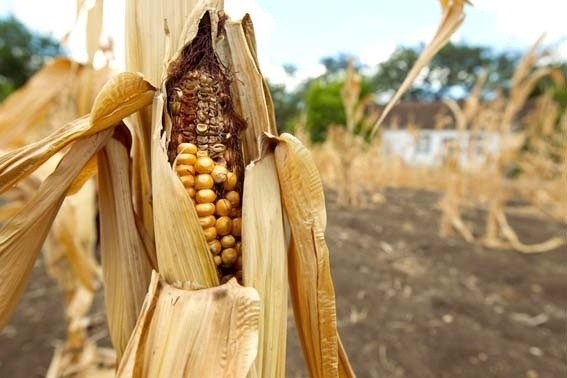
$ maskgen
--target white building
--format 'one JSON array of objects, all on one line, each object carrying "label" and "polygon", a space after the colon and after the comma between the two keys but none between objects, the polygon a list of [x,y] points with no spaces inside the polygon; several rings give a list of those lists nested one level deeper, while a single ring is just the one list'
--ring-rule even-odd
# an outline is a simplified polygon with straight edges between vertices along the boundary
[{"label": "white building", "polygon": [[397,105],[386,119],[382,131],[382,152],[387,156],[396,156],[402,158],[406,164],[417,166],[437,166],[442,164],[449,150],[458,148],[461,167],[473,167],[483,162],[485,158],[498,152],[501,140],[496,132],[476,131],[464,131],[460,133],[454,128],[455,120],[447,107],[441,102],[428,103],[412,102],[406,102]]}]

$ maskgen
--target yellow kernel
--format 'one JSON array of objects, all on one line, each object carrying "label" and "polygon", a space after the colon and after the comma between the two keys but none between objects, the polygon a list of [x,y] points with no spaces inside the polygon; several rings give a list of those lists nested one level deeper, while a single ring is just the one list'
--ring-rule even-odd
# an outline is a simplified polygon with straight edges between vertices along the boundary
[{"label": "yellow kernel", "polygon": [[214,226],[216,222],[216,219],[214,215],[211,215],[207,216],[199,218],[199,221],[202,228],[208,228]]},{"label": "yellow kernel", "polygon": [[195,187],[197,190],[206,189],[210,189],[214,186],[214,182],[210,174],[199,174],[196,178],[195,183]]},{"label": "yellow kernel", "polygon": [[241,218],[240,217],[232,219],[232,234],[235,236],[241,236],[241,227],[242,225]]},{"label": "yellow kernel", "polygon": [[205,229],[204,228],[205,237],[208,243],[209,242],[215,240],[217,236],[217,232],[215,227],[210,227]]},{"label": "yellow kernel", "polygon": [[196,172],[201,174],[206,173],[210,173],[212,172],[215,165],[214,161],[209,157],[200,157],[196,160],[195,167]]},{"label": "yellow kernel", "polygon": [[182,183],[186,188],[194,186],[195,180],[194,176],[190,175],[184,175],[186,176],[181,176],[179,177]]},{"label": "yellow kernel", "polygon": [[221,254],[222,261],[224,265],[231,265],[236,262],[238,256],[236,250],[233,248],[227,248],[223,250]]},{"label": "yellow kernel", "polygon": [[196,194],[196,192],[195,188],[191,187],[186,187],[185,189],[188,195],[192,198],[194,198]]},{"label": "yellow kernel", "polygon": [[221,199],[216,202],[216,214],[220,216],[226,216],[230,215],[230,213],[232,206],[229,200],[225,199]]},{"label": "yellow kernel", "polygon": [[224,189],[228,191],[229,191],[233,190],[236,186],[238,180],[236,174],[232,173],[233,172],[228,172],[226,181],[224,183]]},{"label": "yellow kernel", "polygon": [[195,144],[191,143],[180,143],[177,148],[177,153],[180,154],[186,153],[191,154],[196,154],[197,152],[197,147]]},{"label": "yellow kernel", "polygon": [[215,226],[217,230],[217,234],[222,236],[226,235],[230,233],[232,228],[232,221],[230,217],[226,216],[221,216],[216,220],[216,224]]},{"label": "yellow kernel", "polygon": [[195,170],[193,166],[189,165],[179,165],[179,164],[175,166],[175,170],[178,176],[192,175],[193,177],[195,174]]},{"label": "yellow kernel", "polygon": [[225,198],[229,200],[234,208],[238,207],[240,203],[240,196],[238,192],[233,190],[234,191],[229,191],[229,192],[225,194]]},{"label": "yellow kernel", "polygon": [[226,181],[227,177],[228,169],[223,166],[219,165],[215,165],[211,173],[211,175],[213,178],[214,182],[218,184]]},{"label": "yellow kernel", "polygon": [[208,157],[208,151],[204,150],[201,150],[196,153],[197,158],[202,157]]},{"label": "yellow kernel", "polygon": [[220,241],[216,240],[216,239],[209,242],[208,241],[209,250],[215,255],[219,255],[222,250],[222,246],[220,242]]},{"label": "yellow kernel", "polygon": [[182,153],[177,156],[177,164],[182,165],[193,165],[196,163],[197,159],[195,155],[186,153]]},{"label": "yellow kernel", "polygon": [[213,258],[215,265],[218,266],[222,263],[222,260],[220,255],[215,255]]},{"label": "yellow kernel", "polygon": [[197,213],[199,217],[204,217],[209,216],[214,214],[215,210],[215,205],[212,203],[200,203],[195,206]]},{"label": "yellow kernel", "polygon": [[216,197],[216,193],[211,189],[201,189],[203,190],[198,190],[196,193],[195,199],[197,203],[212,203],[215,201]]},{"label": "yellow kernel", "polygon": [[223,248],[231,248],[235,246],[236,242],[236,240],[234,236],[230,235],[226,235],[222,237],[220,241]]}]

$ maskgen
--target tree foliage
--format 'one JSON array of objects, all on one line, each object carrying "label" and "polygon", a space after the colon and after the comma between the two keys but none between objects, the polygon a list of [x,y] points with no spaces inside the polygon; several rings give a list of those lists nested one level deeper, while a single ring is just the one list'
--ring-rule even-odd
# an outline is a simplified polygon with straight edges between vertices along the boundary
[{"label": "tree foliage", "polygon": [[55,56],[62,55],[63,51],[58,42],[49,37],[39,35],[29,30],[20,22],[12,16],[0,20],[0,100],[4,99],[12,90],[16,89],[25,83],[27,79],[37,71],[44,63],[47,58]]}]

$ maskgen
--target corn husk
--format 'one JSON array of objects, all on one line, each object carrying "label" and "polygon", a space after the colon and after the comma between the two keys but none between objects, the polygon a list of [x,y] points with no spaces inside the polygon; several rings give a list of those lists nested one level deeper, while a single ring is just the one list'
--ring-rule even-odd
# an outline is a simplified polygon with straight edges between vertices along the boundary
[{"label": "corn husk", "polygon": [[[158,273],[154,273],[138,322],[117,373],[117,377],[168,377],[172,378],[198,375],[200,377],[245,377],[253,363],[257,351],[260,301],[256,290],[238,285],[234,279],[223,285],[211,289],[191,290],[172,286],[159,279]],[[191,283],[183,283],[181,287],[194,288]]]},{"label": "corn husk", "polygon": [[289,281],[294,314],[301,342],[311,376],[318,377],[345,376],[354,376],[351,368],[337,333],[335,295],[330,270],[329,252],[324,237],[326,225],[326,214],[323,189],[315,164],[309,151],[294,137],[288,134],[282,134],[275,149],[275,158],[284,207],[291,229],[291,245],[289,253]]},{"label": "corn husk", "polygon": [[257,162],[250,165],[246,168],[246,179],[244,184],[242,237],[244,285],[257,289],[261,299],[259,345],[258,356],[255,363],[255,373],[260,377],[285,377],[287,310],[288,287],[286,283],[287,279],[287,261],[280,194],[280,187],[275,167],[274,156],[270,153]]},{"label": "corn husk", "polygon": [[111,339],[119,361],[133,329],[149,284],[152,266],[152,251],[147,251],[152,246],[146,246],[137,227],[136,216],[132,209],[129,171],[130,167],[127,148],[117,140],[111,140],[98,156],[100,169],[98,177],[101,236],[101,245],[102,263],[105,287],[105,302]]}]

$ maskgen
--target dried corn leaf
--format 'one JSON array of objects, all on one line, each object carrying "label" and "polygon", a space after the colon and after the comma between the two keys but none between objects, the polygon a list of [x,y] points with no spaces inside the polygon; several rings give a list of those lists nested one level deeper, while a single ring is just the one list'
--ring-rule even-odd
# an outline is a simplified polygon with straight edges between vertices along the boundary
[{"label": "dried corn leaf", "polygon": [[208,289],[196,290],[187,290],[173,287],[160,280],[155,271],[139,318],[117,373],[117,377],[166,377],[171,378],[192,376],[207,377],[245,377],[250,369],[255,358],[258,345],[258,328],[260,301],[255,289],[242,287],[233,279],[224,285]]},{"label": "dried corn leaf", "polygon": [[111,131],[105,131],[87,138],[76,143],[61,161],[54,173],[45,180],[35,195],[18,214],[7,222],[0,231],[0,280],[3,284],[0,288],[0,330],[5,325],[16,306],[22,294],[37,256],[68,189],[74,178],[88,161],[106,142],[111,135]]},{"label": "dried corn leaf", "polygon": [[285,246],[282,210],[281,206],[280,191],[273,153],[270,153],[257,162],[250,164],[246,169],[246,179],[244,183],[242,216],[243,222],[242,231],[244,284],[257,290],[261,298],[259,346],[258,355],[255,364],[255,372],[260,377],[285,377],[288,285],[287,287],[287,257]]},{"label": "dried corn leaf", "polygon": [[324,237],[326,225],[326,214],[323,189],[316,166],[310,153],[296,138],[288,134],[283,134],[277,139],[279,142],[275,149],[275,158],[285,212],[289,221],[291,230],[291,245],[289,253],[289,280],[294,313],[300,338],[311,376],[316,377],[335,377],[352,371],[337,334],[335,296],[330,270],[329,253]]},{"label": "dried corn leaf", "polygon": [[93,293],[100,274],[100,270],[94,258],[94,252],[96,240],[96,229],[95,188],[92,180],[80,190],[75,195],[67,197],[63,203],[53,224],[49,235],[44,246],[44,253],[46,269],[54,279],[58,281],[60,289],[73,291],[80,284]]},{"label": "dried corn leaf", "polygon": [[5,191],[23,178],[27,176],[56,153],[73,141],[85,135],[90,135],[115,125],[128,115],[151,103],[154,90],[139,74],[125,73],[116,76],[105,85],[95,101],[92,113],[71,122],[41,140],[8,153],[0,157],[0,193]]},{"label": "dried corn leaf", "polygon": [[[98,155],[100,171],[98,175],[102,263],[105,286],[105,300],[111,340],[116,351],[118,359],[120,359],[133,329],[147,290],[150,279],[152,266],[151,261],[151,252],[146,251],[146,247],[138,231],[134,213],[132,207],[130,185],[130,167],[128,149],[119,141],[112,139]],[[122,129],[121,133],[128,133]]]},{"label": "dried corn leaf", "polygon": [[16,144],[15,140],[20,140],[32,126],[37,124],[41,124],[46,115],[52,100],[70,83],[73,76],[73,62],[66,58],[58,58],[48,63],[37,73],[21,88],[8,97],[0,106],[0,145],[4,146],[8,146]]},{"label": "dried corn leaf", "polygon": [[443,12],[442,19],[433,38],[422,52],[406,77],[392,98],[388,103],[380,116],[378,121],[371,130],[370,137],[374,137],[379,127],[391,110],[397,103],[403,95],[410,87],[423,68],[428,64],[433,57],[449,40],[454,33],[460,26],[464,20],[464,8],[465,4],[470,2],[466,0],[441,0]]},{"label": "dried corn leaf", "polygon": [[195,207],[179,179],[172,169],[167,159],[166,136],[163,132],[162,119],[164,108],[164,96],[160,95],[155,98],[153,109],[154,118],[153,122],[152,149],[152,180],[155,240],[158,266],[160,273],[168,282],[183,281],[189,281],[203,287],[210,287],[218,285],[218,278],[215,266],[199,222]]}]

